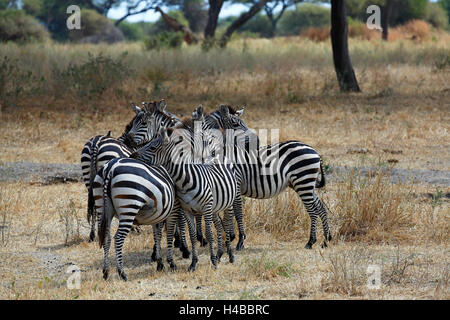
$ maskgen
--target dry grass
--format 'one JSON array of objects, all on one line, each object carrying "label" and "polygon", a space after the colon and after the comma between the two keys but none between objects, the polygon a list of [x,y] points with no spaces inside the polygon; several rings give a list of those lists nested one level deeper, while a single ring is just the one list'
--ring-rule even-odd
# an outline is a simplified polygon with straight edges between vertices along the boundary
[{"label": "dry grass", "polygon": [[[20,183],[0,183],[2,193],[16,194],[20,189],[21,201],[17,202],[14,197],[3,197],[2,208],[9,208],[12,217],[9,225],[10,241],[1,247],[2,273],[0,279],[0,297],[7,299],[206,299],[287,299],[390,298],[448,299],[448,253],[449,203],[445,199],[438,204],[420,194],[434,191],[431,187],[403,186],[392,190],[403,206],[411,209],[409,220],[415,222],[401,228],[402,234],[393,233],[391,237],[379,237],[375,243],[370,236],[359,235],[358,241],[349,241],[345,238],[335,239],[325,251],[318,245],[311,251],[303,249],[309,235],[308,220],[295,194],[290,193],[283,199],[296,211],[292,212],[278,199],[266,200],[264,206],[249,206],[250,199],[246,200],[245,224],[248,237],[244,251],[236,254],[236,263],[230,264],[224,259],[216,272],[210,267],[208,248],[200,248],[199,270],[191,274],[186,271],[190,261],[181,259],[181,254],[176,250],[176,261],[180,269],[175,272],[165,271],[158,273],[154,264],[149,262],[152,245],[151,228],[145,227],[141,234],[131,234],[125,242],[124,253],[125,267],[131,281],[124,283],[113,272],[111,280],[104,282],[101,277],[103,254],[96,243],[87,243],[89,227],[85,219],[85,187],[81,183],[43,186]],[[339,213],[339,192],[354,182],[346,180],[341,183],[331,183],[321,195],[330,208],[330,223],[335,236],[345,223]],[[378,291],[367,288],[367,266],[375,264],[381,267],[382,287]],[[80,223],[80,239],[74,232],[67,241],[66,221],[60,219],[61,210],[72,212]],[[67,290],[66,282],[69,276],[66,271],[73,263],[81,268],[81,289]],[[288,216],[296,216],[298,220],[288,228],[251,224],[258,220],[273,221],[276,215],[282,222],[289,221]],[[430,225],[421,215],[432,210],[440,223]],[[370,192],[375,179],[362,188],[360,192]],[[117,229],[117,222],[113,222],[112,230]],[[410,198],[411,192],[420,196]]]},{"label": "dry grass", "polygon": [[[220,103],[246,106],[244,118],[251,127],[257,129],[279,129],[280,140],[295,139],[312,145],[323,157],[327,165],[365,166],[447,170],[450,164],[450,96],[448,64],[448,35],[442,33],[435,42],[412,42],[350,41],[350,48],[357,76],[363,90],[361,94],[342,94],[338,92],[329,43],[315,43],[298,37],[264,40],[234,41],[228,50],[205,53],[198,47],[184,48],[180,51],[146,52],[136,44],[114,46],[60,45],[20,47],[10,44],[0,47],[0,55],[20,56],[20,67],[48,80],[41,91],[31,92],[24,86],[24,94],[1,106],[0,125],[0,162],[27,161],[50,163],[78,163],[82,146],[92,136],[112,130],[113,135],[118,136],[133,115],[127,104],[131,101],[165,98],[170,111],[178,115],[188,115],[200,102],[210,111]],[[156,273],[156,265],[149,263],[152,244],[151,228],[145,228],[144,233],[130,235],[125,242],[124,259],[130,282],[123,284],[113,272],[111,281],[101,280],[102,252],[96,243],[87,243],[89,227],[85,220],[86,190],[82,183],[42,186],[33,184],[0,182],[0,265],[0,297],[8,299],[222,299],[288,299],[386,298],[448,299],[449,258],[449,201],[442,195],[450,192],[449,188],[408,184],[392,185],[383,174],[367,178],[352,175],[328,184],[319,194],[329,208],[330,224],[334,240],[326,251],[317,244],[311,252],[303,248],[309,237],[309,218],[298,196],[292,190],[270,200],[245,199],[246,250],[237,254],[235,265],[223,261],[215,273],[210,266],[208,249],[200,249],[199,271],[186,273],[189,262],[175,254],[180,271]],[[100,52],[115,59],[128,50],[123,62],[134,70],[133,76],[123,80],[118,87],[106,89],[101,95],[86,101],[72,93],[56,96],[53,88],[52,68],[65,69],[70,62],[83,63],[89,51],[97,56]],[[82,283],[80,290],[68,290],[66,269],[72,264],[81,267]],[[382,289],[372,290],[367,287],[367,266],[381,265]],[[323,231],[318,227],[318,244]]]}]

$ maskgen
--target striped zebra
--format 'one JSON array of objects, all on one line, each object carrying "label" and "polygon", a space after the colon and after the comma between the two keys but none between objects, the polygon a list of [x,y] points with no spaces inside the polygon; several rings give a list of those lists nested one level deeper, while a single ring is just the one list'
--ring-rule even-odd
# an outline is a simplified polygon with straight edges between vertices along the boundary
[{"label": "striped zebra", "polygon": [[137,160],[128,158],[115,158],[100,169],[95,178],[93,185],[93,189],[95,201],[95,207],[101,218],[98,231],[99,243],[104,250],[103,278],[107,280],[109,273],[110,224],[114,215],[119,219],[119,226],[114,238],[118,273],[121,279],[126,281],[128,279],[123,267],[122,254],[123,244],[132,226],[135,222],[140,225],[154,225],[155,253],[158,264],[157,270],[162,270],[163,266],[160,249],[161,231],[161,223],[166,222],[167,243],[168,247],[167,260],[171,269],[175,270],[176,266],[173,260],[173,237],[175,226],[179,216],[180,206],[175,197],[175,191],[172,180],[166,170],[160,166],[149,166]]},{"label": "striped zebra", "polygon": [[105,136],[96,136],[90,139],[83,147],[81,157],[81,163],[83,179],[88,190],[87,221],[91,223],[91,229],[89,241],[93,241],[95,238],[95,225],[96,219],[95,217],[92,184],[96,174],[100,168],[112,159],[120,157],[128,157],[133,151],[132,145],[134,144],[132,140],[130,140],[129,132],[135,127],[142,126],[142,119],[148,117],[140,108],[133,104],[131,104],[136,114],[135,116],[126,127],[122,135],[116,139],[110,136],[110,131]]},{"label": "striped zebra", "polygon": [[[259,148],[259,138],[248,127],[240,117],[243,113],[243,109],[237,111],[228,106],[221,105],[218,110],[205,118],[210,118],[209,123],[213,123],[212,118],[216,120],[218,125],[226,131],[224,155],[235,164],[242,178],[240,195],[258,199],[265,199],[275,197],[289,187],[293,189],[300,197],[306,208],[311,220],[310,236],[305,248],[311,249],[316,240],[316,222],[319,216],[322,221],[325,239],[323,246],[327,246],[327,242],[332,239],[328,224],[328,215],[325,207],[316,194],[315,189],[325,186],[325,176],[323,170],[322,161],[318,153],[311,147],[303,143],[294,140],[272,144]],[[245,235],[242,218],[242,206],[235,206],[234,212],[239,228],[239,239],[236,250],[243,250]]]},{"label": "striped zebra", "polygon": [[[95,240],[95,225],[96,221],[94,209],[94,203],[91,185],[94,178],[99,169],[103,167],[107,162],[115,158],[120,158],[129,157],[136,147],[150,140],[153,136],[149,123],[151,116],[148,111],[151,110],[152,114],[156,114],[158,121],[163,124],[168,125],[174,120],[163,112],[166,105],[165,101],[161,100],[143,104],[143,109],[132,103],[131,107],[135,113],[134,117],[126,127],[124,133],[116,139],[110,136],[110,132],[104,136],[97,136],[89,140],[85,145],[82,151],[81,163],[84,181],[88,191],[87,219],[91,224],[91,229],[89,241]],[[183,256],[188,256],[187,247],[183,245],[186,241],[182,241],[180,249],[183,251]]]},{"label": "striped zebra", "polygon": [[[232,164],[222,163],[194,163],[194,156],[191,148],[192,146],[191,134],[188,127],[182,124],[168,129],[161,127],[156,138],[133,154],[135,158],[151,165],[161,165],[165,167],[174,181],[177,198],[187,218],[192,242],[192,262],[188,270],[195,270],[197,261],[196,237],[193,233],[193,216],[203,216],[205,221],[206,235],[209,245],[211,262],[215,269],[223,253],[222,234],[223,229],[218,215],[219,211],[225,211],[224,220],[226,230],[231,230],[231,218],[233,205],[239,190],[239,183],[240,177],[234,169]],[[231,248],[229,232],[226,232],[226,245],[230,263],[234,261],[234,256]],[[212,223],[216,226],[218,241],[218,248],[217,255],[214,254],[213,242]]]}]

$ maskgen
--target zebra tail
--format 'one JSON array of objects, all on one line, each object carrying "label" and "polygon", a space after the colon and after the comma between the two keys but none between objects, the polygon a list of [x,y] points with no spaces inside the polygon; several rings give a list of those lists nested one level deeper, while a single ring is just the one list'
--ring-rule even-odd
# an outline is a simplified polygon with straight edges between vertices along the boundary
[{"label": "zebra tail", "polygon": [[88,198],[87,217],[88,223],[90,223],[93,216],[94,208],[94,203],[95,203],[93,195],[93,185],[96,174],[97,174],[96,169],[98,150],[97,146],[94,146],[93,153],[91,157],[90,170],[90,180],[88,192]]},{"label": "zebra tail", "polygon": [[325,176],[323,168],[323,163],[321,158],[320,161],[320,168],[321,178],[319,182],[316,181],[316,188],[321,188],[325,186],[326,182]]},{"label": "zebra tail", "polygon": [[109,182],[109,177],[107,176],[104,181],[103,190],[103,212],[101,216],[101,220],[98,229],[98,235],[100,248],[102,248],[104,244],[107,228],[109,228],[110,221],[110,218],[107,205],[107,193]]}]

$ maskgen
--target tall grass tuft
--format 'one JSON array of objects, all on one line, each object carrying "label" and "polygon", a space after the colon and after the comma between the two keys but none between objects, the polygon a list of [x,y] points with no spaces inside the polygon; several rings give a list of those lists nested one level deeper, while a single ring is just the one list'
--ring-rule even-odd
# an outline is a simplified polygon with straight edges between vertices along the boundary
[{"label": "tall grass tuft", "polygon": [[337,201],[335,208],[335,212],[338,229],[337,233],[339,238],[347,240],[359,240],[364,239],[370,241],[378,241],[389,240],[393,237],[402,237],[402,228],[411,224],[411,218],[403,204],[407,197],[401,190],[399,185],[392,184],[389,180],[389,175],[379,170],[373,177],[363,177],[352,174],[347,178],[339,192],[336,193]]}]

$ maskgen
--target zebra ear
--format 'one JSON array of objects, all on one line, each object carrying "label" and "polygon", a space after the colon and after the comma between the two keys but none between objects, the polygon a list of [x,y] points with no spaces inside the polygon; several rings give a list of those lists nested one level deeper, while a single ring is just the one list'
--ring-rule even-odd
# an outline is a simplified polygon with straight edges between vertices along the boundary
[{"label": "zebra ear", "polygon": [[136,114],[137,114],[143,110],[137,106],[134,102],[131,102],[131,107]]},{"label": "zebra ear", "polygon": [[235,114],[240,117],[243,113],[244,111],[244,109],[245,107],[240,108],[242,109],[236,110]]},{"label": "zebra ear", "polygon": [[222,116],[228,117],[229,115],[229,110],[228,106],[221,104],[219,108],[219,110]]},{"label": "zebra ear", "polygon": [[198,120],[202,118],[203,116],[203,109],[202,105],[199,105],[194,111],[192,114],[193,121],[194,120]]},{"label": "zebra ear", "polygon": [[111,135],[111,131],[109,130],[106,136],[106,137],[110,137]]},{"label": "zebra ear", "polygon": [[158,104],[157,102],[157,107],[159,111],[164,112],[167,105],[164,99],[162,99]]}]

